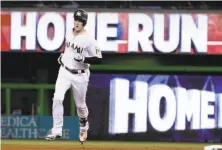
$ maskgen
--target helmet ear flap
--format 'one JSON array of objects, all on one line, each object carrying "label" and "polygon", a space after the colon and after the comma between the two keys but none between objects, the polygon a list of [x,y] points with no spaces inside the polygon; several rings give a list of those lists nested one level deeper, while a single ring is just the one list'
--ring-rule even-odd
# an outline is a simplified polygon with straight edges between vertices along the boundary
[{"label": "helmet ear flap", "polygon": [[83,21],[83,26],[87,25],[86,24],[86,21]]}]

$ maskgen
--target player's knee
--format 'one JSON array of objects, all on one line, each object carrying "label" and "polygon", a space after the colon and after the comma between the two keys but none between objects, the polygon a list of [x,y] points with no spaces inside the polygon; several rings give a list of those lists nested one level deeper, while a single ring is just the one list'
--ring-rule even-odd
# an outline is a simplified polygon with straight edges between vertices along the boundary
[{"label": "player's knee", "polygon": [[53,109],[54,109],[58,108],[63,109],[62,106],[63,108],[63,101],[57,100],[53,100],[53,106],[52,104]]},{"label": "player's knee", "polygon": [[85,101],[84,103],[80,103],[76,104],[77,109],[83,109],[87,108]]},{"label": "player's knee", "polygon": [[53,101],[63,101],[64,99],[64,95],[54,94]]}]

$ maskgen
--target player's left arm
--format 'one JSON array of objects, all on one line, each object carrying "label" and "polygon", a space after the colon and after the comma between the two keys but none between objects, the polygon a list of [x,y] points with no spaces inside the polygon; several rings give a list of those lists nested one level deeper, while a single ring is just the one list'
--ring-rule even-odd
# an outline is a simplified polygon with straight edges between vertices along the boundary
[{"label": "player's left arm", "polygon": [[[85,57],[84,61],[83,61],[84,63],[88,63],[88,64],[101,64],[102,61],[102,57],[99,56]],[[102,55],[100,54],[100,55]],[[101,53],[101,52],[100,52]],[[98,54],[97,55],[98,55]]]},{"label": "player's left arm", "polygon": [[79,56],[82,58],[78,59],[74,59],[78,61],[79,60],[84,63],[93,64],[101,64],[102,60],[102,54],[100,48],[98,46],[96,41],[95,40],[89,44],[88,49],[87,49],[90,56],[88,57]]},{"label": "player's left arm", "polygon": [[102,61],[102,54],[100,49],[98,45],[96,40],[92,40],[88,48],[88,52],[91,57],[85,57],[84,63],[93,64],[100,64]]}]

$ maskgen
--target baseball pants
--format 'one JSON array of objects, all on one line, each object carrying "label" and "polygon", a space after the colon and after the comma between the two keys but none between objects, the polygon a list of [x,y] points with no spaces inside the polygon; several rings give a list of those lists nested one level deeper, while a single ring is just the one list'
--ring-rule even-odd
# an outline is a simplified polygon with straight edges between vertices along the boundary
[{"label": "baseball pants", "polygon": [[63,121],[64,109],[63,103],[64,99],[66,93],[69,88],[72,88],[72,90],[77,111],[78,117],[83,118],[87,118],[88,116],[88,109],[86,103],[86,96],[88,85],[90,73],[89,69],[87,69],[85,73],[79,74],[73,74],[71,73],[63,67],[61,66],[59,70],[58,76],[56,82],[52,108],[53,124],[52,132],[55,133],[62,134]]}]

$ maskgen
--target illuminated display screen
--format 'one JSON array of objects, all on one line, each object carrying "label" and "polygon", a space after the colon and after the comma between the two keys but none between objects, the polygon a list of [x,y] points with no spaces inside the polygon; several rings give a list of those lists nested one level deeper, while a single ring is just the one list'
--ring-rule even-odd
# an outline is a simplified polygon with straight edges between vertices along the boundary
[{"label": "illuminated display screen", "polygon": [[[89,89],[89,99],[88,97],[89,109],[91,106],[92,119],[108,117],[107,121],[108,123],[108,134],[110,135],[134,133],[142,133],[146,134],[153,133],[163,134],[171,131],[174,139],[183,140],[195,138],[200,139],[213,138],[217,139],[222,137],[214,135],[213,129],[222,129],[222,76],[196,76],[174,75],[160,75],[142,74],[138,75],[134,74],[92,74]],[[108,102],[108,115],[104,117],[104,101]],[[183,131],[194,131],[195,136],[183,135]]]}]

